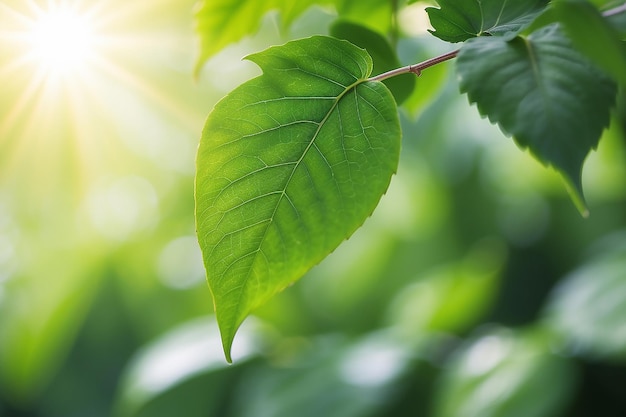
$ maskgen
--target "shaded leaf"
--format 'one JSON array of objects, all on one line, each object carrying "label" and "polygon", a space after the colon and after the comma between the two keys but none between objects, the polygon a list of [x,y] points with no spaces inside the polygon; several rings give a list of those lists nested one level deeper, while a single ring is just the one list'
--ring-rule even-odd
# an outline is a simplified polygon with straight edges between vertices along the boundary
[{"label": "shaded leaf", "polygon": [[583,162],[590,150],[596,148],[603,129],[609,124],[610,110],[615,101],[616,85],[577,52],[555,25],[543,28],[527,37],[516,37],[510,40],[495,37],[470,39],[460,51],[457,64],[461,91],[468,94],[470,102],[476,103],[481,114],[487,116],[491,122],[497,123],[504,132],[511,135],[521,147],[528,148],[535,157],[545,164],[550,164],[562,173],[568,184],[575,202],[581,211],[586,212],[582,191],[581,175]]},{"label": "shaded leaf", "polygon": [[401,137],[396,105],[390,92],[382,83],[367,81],[372,69],[371,59],[367,53],[346,41],[328,37],[317,36],[290,42],[247,57],[263,69],[264,74],[243,84],[218,103],[207,120],[197,155],[196,194],[196,212],[197,230],[227,359],[236,329],[250,312],[297,279],[326,256],[355,231],[372,212],[387,187],[398,163]]},{"label": "shaded leaf", "polygon": [[598,10],[585,0],[562,0],[554,3],[553,7],[556,15],[563,26],[566,33],[573,43],[575,47],[616,80],[626,85],[626,48],[615,28],[602,16]]},{"label": "shaded leaf", "polygon": [[[373,59],[373,66],[372,75],[377,75],[402,66],[395,52],[387,40],[379,33],[358,24],[340,20],[334,23],[330,30],[330,34],[335,37],[347,40],[359,47],[364,48]],[[416,83],[416,76],[413,74],[405,74],[382,81],[393,94],[398,104],[402,103],[411,95]]]},{"label": "shaded leaf", "polygon": [[474,37],[486,35],[500,35],[511,32],[515,32],[530,22],[544,9],[547,2],[543,0],[521,0],[513,1],[491,0],[468,0],[464,1],[452,0],[437,0],[441,8],[427,8],[431,24],[434,30],[430,32],[444,41],[453,42],[461,42]]}]

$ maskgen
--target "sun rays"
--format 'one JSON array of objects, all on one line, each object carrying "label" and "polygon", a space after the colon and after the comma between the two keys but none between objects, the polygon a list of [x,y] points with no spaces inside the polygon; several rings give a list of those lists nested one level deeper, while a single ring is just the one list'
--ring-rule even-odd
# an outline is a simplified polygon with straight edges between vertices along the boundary
[{"label": "sun rays", "polygon": [[[192,32],[184,33],[184,5],[175,0],[141,0],[130,2],[118,0],[8,0],[0,3],[0,76],[4,84],[0,102],[0,185],[13,182],[13,189],[24,188],[25,179],[37,184],[35,192],[60,186],[82,188],[94,178],[113,175],[127,169],[133,158],[150,158],[150,149],[146,147],[145,156],[128,145],[128,135],[144,131],[190,131],[201,127],[196,116],[206,110],[194,111],[181,88],[172,81],[172,70],[162,65],[168,54],[179,54],[178,48],[189,51],[184,73],[176,72],[177,82],[192,84],[193,44]],[[151,146],[158,146],[158,141],[180,140],[162,136],[143,139]],[[193,171],[193,159],[189,158],[189,171]],[[132,117],[133,111],[141,117]]]}]

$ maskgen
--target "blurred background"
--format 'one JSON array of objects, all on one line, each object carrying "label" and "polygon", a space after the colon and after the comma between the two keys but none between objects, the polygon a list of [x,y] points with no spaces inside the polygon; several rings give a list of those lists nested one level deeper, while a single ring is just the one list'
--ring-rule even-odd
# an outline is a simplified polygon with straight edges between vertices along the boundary
[{"label": "blurred background", "polygon": [[[403,128],[403,150],[398,173],[374,214],[356,234],[312,271],[249,318],[235,339],[232,366],[225,363],[195,234],[193,208],[194,157],[204,121],[215,102],[235,87],[260,72],[253,64],[240,59],[248,53],[299,37],[328,32],[337,15],[332,8],[312,7],[285,29],[276,13],[263,16],[258,33],[220,51],[193,77],[199,42],[194,32],[194,0],[82,1],[3,0],[0,4],[0,394],[0,417],[322,416],[335,417],[387,416],[544,417],[569,416],[626,416],[626,164],[623,104],[584,169],[584,185],[591,216],[584,220],[572,204],[558,174],[535,161],[478,114],[459,93],[452,62],[426,70],[400,111]],[[423,1],[403,9],[397,20],[402,34],[397,47],[400,63],[415,63],[451,49],[428,33]]]}]

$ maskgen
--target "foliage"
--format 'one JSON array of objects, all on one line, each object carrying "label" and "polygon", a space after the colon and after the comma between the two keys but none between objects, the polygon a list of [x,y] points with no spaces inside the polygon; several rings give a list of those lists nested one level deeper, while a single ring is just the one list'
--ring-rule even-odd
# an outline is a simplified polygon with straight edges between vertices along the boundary
[{"label": "foliage", "polygon": [[[198,234],[228,361],[235,331],[249,313],[298,278],[327,255],[365,220],[385,191],[391,174],[396,170],[399,133],[392,115],[398,110],[380,82],[402,73],[417,73],[452,56],[450,55],[369,78],[372,71],[369,54],[351,49],[331,38],[316,37],[294,41],[248,57],[263,69],[263,75],[239,87],[218,104],[207,120],[197,156],[196,207]],[[610,23],[590,4],[578,1],[556,1],[553,5],[539,0],[511,1],[441,1],[440,8],[428,9],[434,35],[447,42],[464,42],[457,56],[460,88],[483,114],[543,163],[552,166],[562,173],[582,214],[587,214],[582,187],[582,165],[590,150],[596,148],[603,130],[607,127],[623,72],[619,63],[626,57],[622,42]],[[587,15],[591,15],[596,36],[575,35],[575,26]],[[351,38],[361,38],[365,44],[380,44],[380,39],[352,27],[344,32]],[[608,40],[616,57],[595,52],[595,43]],[[377,61],[388,61],[393,54],[376,54]],[[201,61],[212,51],[202,48]],[[607,14],[622,13],[617,8]],[[345,33],[335,29],[335,37]],[[377,93],[365,95],[371,89]]]},{"label": "foliage", "polygon": [[[428,16],[457,22],[459,9],[469,14],[467,24],[477,29],[476,10],[495,11],[495,1],[446,1],[327,0],[312,2],[206,0],[196,6],[197,39],[192,39],[193,0],[170,2],[103,0],[96,5],[76,0],[98,24],[103,37],[92,52],[92,62],[73,77],[52,76],[37,68],[18,28],[29,25],[36,2],[7,0],[0,9],[0,69],[5,81],[0,103],[0,416],[7,417],[217,415],[226,417],[315,415],[353,417],[478,415],[482,416],[605,417],[625,415],[626,231],[626,99],[621,78],[626,21],[624,0],[506,2],[507,29],[470,37],[454,45],[427,32],[447,33],[446,24],[427,27]],[[385,95],[393,125],[401,127],[401,138],[391,138],[401,149],[385,176],[395,171],[383,196],[365,204],[359,197],[374,195],[368,184],[355,190],[354,205],[371,217],[302,279],[253,310],[238,330],[227,365],[215,315],[208,312],[209,295],[194,217],[194,159],[203,122],[216,126],[215,112],[233,105],[230,98],[253,85],[267,85],[260,95],[284,89],[285,74],[271,75],[278,56],[303,42],[331,45],[372,65],[371,74],[359,70],[357,90],[372,86]],[[560,174],[537,163],[542,154],[530,144],[531,158],[518,151],[519,139],[507,123],[489,124],[489,119],[508,120],[485,91],[504,101],[500,70],[489,65],[525,44],[543,51],[556,45],[572,65],[566,68],[550,54],[540,72],[558,92],[561,72],[565,83],[597,76],[596,92],[578,91],[604,104],[587,110],[599,137],[573,148],[578,156],[598,144],[586,159],[582,180],[590,216],[583,219],[570,201]],[[251,166],[276,155],[276,148],[238,144]],[[483,91],[458,75],[471,72],[469,57],[489,75]],[[314,240],[318,249],[328,243],[344,238],[327,225]],[[307,218],[335,220],[315,198]],[[556,108],[577,115],[588,103],[554,101]],[[609,94],[618,85],[608,127],[601,131]],[[332,92],[336,108],[349,104],[337,89]],[[314,55],[310,48],[298,58],[279,62],[290,65]],[[204,136],[200,149],[218,155]],[[474,56],[485,45],[499,54]],[[295,115],[302,107],[290,106],[280,117]],[[419,63],[420,77],[402,66]],[[375,163],[359,175],[371,175],[382,166]],[[515,61],[522,69],[529,62],[522,53]],[[431,58],[458,56],[432,65]],[[241,121],[233,126],[239,130],[254,127]],[[275,178],[253,184],[270,188]],[[376,77],[401,67],[394,77]],[[325,100],[308,104],[320,111]],[[298,149],[286,140],[282,150]],[[74,2],[45,2],[50,7]],[[514,138],[504,139],[500,126]]]}]

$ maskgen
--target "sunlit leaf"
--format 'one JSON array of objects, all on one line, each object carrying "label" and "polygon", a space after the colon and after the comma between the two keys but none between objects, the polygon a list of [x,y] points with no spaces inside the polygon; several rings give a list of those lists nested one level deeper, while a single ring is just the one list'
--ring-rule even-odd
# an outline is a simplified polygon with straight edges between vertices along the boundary
[{"label": "sunlit leaf", "polygon": [[[331,28],[330,34],[335,37],[347,40],[359,47],[366,49],[368,53],[373,59],[373,66],[372,75],[377,75],[402,66],[395,52],[387,40],[377,32],[358,24],[345,21],[337,21]],[[416,75],[410,73],[387,79],[382,82],[390,89],[398,104],[404,102],[411,94],[415,86]]]},{"label": "sunlit leaf", "polygon": [[491,0],[438,0],[440,8],[427,8],[431,24],[435,30],[430,32],[443,40],[450,42],[461,42],[474,37],[486,35],[499,35],[516,31],[531,21],[544,9],[547,2],[543,0],[523,0],[511,1]]},{"label": "sunlit leaf", "polygon": [[372,29],[382,33],[386,32],[390,25],[392,12],[391,3],[387,0],[303,0],[295,1],[273,0],[202,0],[196,9],[195,16],[196,31],[200,41],[200,53],[196,62],[195,73],[198,74],[206,60],[230,44],[241,40],[246,36],[254,34],[259,28],[261,17],[271,10],[280,12],[281,25],[287,27],[306,10],[313,5],[326,5],[334,7],[343,18],[358,22]]},{"label": "sunlit leaf", "polygon": [[547,342],[540,335],[518,334],[504,328],[478,337],[459,350],[444,372],[436,393],[434,417],[550,417],[558,415],[571,396],[576,381],[574,368],[567,359],[550,353]]},{"label": "sunlit leaf", "polygon": [[196,210],[197,230],[227,359],[236,329],[250,312],[297,279],[326,256],[357,229],[372,212],[388,185],[399,159],[400,131],[396,105],[390,92],[382,83],[366,81],[372,70],[372,61],[365,51],[345,41],[317,36],[290,42],[247,57],[263,69],[264,74],[243,84],[218,103],[207,120],[198,151],[196,182]]},{"label": "sunlit leaf", "polygon": [[259,27],[261,17],[271,10],[279,10],[286,25],[317,1],[313,0],[302,0],[295,2],[288,2],[277,0],[260,1],[256,0],[202,0],[198,5],[195,14],[196,31],[200,39],[200,55],[197,61],[195,70],[197,74],[206,60],[228,45],[241,39],[247,35],[254,33]]},{"label": "sunlit leaf", "polygon": [[528,38],[516,37],[510,40],[500,37],[486,37],[469,40],[459,54],[457,64],[461,91],[468,94],[470,102],[476,103],[481,114],[487,116],[492,123],[497,123],[504,132],[511,135],[522,148],[527,148],[542,162],[553,166],[562,173],[573,193],[573,198],[581,211],[586,212],[582,191],[581,175],[583,162],[590,150],[596,147],[603,129],[609,124],[610,110],[615,101],[616,87],[612,81],[593,66],[572,47],[569,41],[556,26],[548,26],[532,34]]},{"label": "sunlit leaf", "polygon": [[553,7],[556,14],[574,45],[579,50],[619,82],[626,84],[626,46],[620,39],[619,34],[601,14],[598,10],[585,0],[561,0],[554,3]]}]

